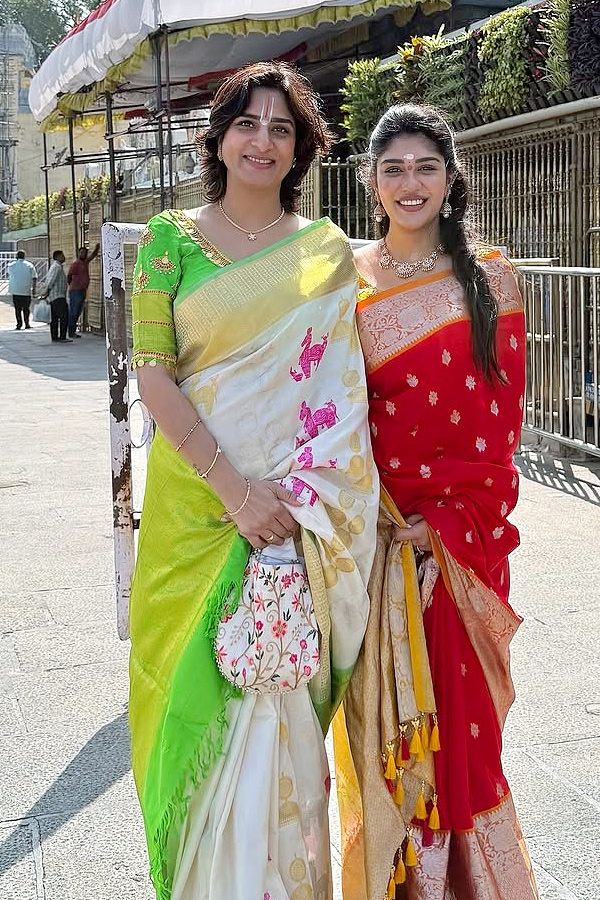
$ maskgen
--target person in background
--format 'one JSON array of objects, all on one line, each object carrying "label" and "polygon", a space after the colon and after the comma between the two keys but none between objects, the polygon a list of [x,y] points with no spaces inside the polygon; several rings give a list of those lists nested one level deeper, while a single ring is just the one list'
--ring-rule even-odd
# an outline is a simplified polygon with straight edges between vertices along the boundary
[{"label": "person in background", "polygon": [[21,330],[23,324],[26,329],[30,328],[29,318],[31,301],[36,289],[37,275],[34,265],[25,259],[25,251],[19,250],[15,261],[8,266],[9,279],[9,292],[12,297],[16,318],[16,330]]},{"label": "person in background", "polygon": [[70,338],[77,338],[81,336],[76,333],[77,323],[83,307],[90,280],[89,265],[97,256],[101,247],[98,242],[90,253],[86,247],[79,248],[77,257],[70,266],[67,277],[69,288],[69,304],[68,333]]},{"label": "person in background", "polygon": [[73,342],[67,338],[68,310],[66,298],[67,280],[63,267],[65,260],[65,256],[62,250],[56,250],[53,254],[53,261],[48,272],[46,284],[46,291],[43,296],[48,298],[51,308],[51,316],[50,329],[52,342]]}]

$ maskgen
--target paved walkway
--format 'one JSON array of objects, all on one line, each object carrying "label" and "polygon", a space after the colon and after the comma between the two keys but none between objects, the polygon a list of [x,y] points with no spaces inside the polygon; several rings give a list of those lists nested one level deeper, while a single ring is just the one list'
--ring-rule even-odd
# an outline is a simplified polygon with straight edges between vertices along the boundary
[{"label": "paved walkway", "polygon": [[[90,334],[70,345],[50,345],[47,325],[15,333],[12,308],[0,300],[0,708],[0,900],[151,900],[142,829],[130,771],[126,714],[128,648],[116,638],[112,578],[112,545],[107,400],[104,341]],[[514,518],[521,530],[523,545],[513,556],[513,602],[526,619],[513,644],[513,671],[518,695],[505,731],[505,763],[539,881],[542,900],[600,900],[600,466],[550,460],[530,451],[518,460],[523,476],[520,503]],[[337,830],[334,822],[334,858],[339,859]]]}]

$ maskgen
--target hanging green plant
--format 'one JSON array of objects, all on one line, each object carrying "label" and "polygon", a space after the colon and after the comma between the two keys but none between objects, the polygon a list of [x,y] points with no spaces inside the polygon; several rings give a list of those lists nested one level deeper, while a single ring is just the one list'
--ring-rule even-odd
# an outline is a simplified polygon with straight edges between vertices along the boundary
[{"label": "hanging green plant", "polygon": [[420,63],[419,88],[422,101],[443,110],[452,122],[456,122],[463,116],[465,103],[465,68],[467,44],[465,36],[457,40],[449,42],[431,40],[424,48]]},{"label": "hanging green plant", "polygon": [[518,111],[524,104],[528,94],[528,64],[524,52],[527,42],[526,24],[529,10],[523,7],[517,7],[506,11],[492,18],[481,30],[482,37],[478,49],[478,56],[484,67],[484,75],[478,103],[478,109],[484,117],[489,118],[503,110]]},{"label": "hanging green plant", "polygon": [[[44,223],[46,216],[46,200],[45,195],[39,195],[30,199],[13,204],[7,214],[7,231],[15,231]],[[92,178],[85,177],[79,181],[76,187],[76,194],[78,201],[95,201],[106,202],[108,197],[110,181],[110,176],[102,174]],[[72,209],[72,191],[65,187],[58,191],[53,192],[48,196],[50,214]]]},{"label": "hanging green plant", "polygon": [[358,150],[364,149],[374,126],[387,108],[394,102],[393,93],[397,86],[395,71],[393,67],[383,69],[379,58],[350,61],[348,72],[340,91],[345,100],[340,109],[344,114],[343,126],[347,139],[353,143]]},{"label": "hanging green plant", "polygon": [[394,100],[401,102],[418,102],[435,106],[446,112],[453,121],[459,119],[463,112],[465,87],[464,69],[466,45],[464,37],[450,42],[443,39],[443,25],[435,35],[415,36],[398,50],[399,60],[396,71],[397,79],[397,88],[394,94]]},{"label": "hanging green plant", "polygon": [[569,22],[571,11],[571,0],[553,0],[550,6],[543,14],[543,19],[548,50],[545,65],[545,79],[553,90],[557,92],[566,89],[570,83],[570,75],[567,45],[568,41]]}]

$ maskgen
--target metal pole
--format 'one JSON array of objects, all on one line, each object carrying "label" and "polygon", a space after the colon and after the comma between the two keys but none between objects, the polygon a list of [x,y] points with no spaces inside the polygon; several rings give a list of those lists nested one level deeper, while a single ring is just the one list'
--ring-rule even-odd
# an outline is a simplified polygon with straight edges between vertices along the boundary
[{"label": "metal pole", "polygon": [[69,147],[71,175],[72,197],[73,228],[74,250],[74,254],[76,257],[79,244],[79,235],[78,226],[75,167],[73,128],[73,118],[69,116],[68,121]]},{"label": "metal pole", "polygon": [[166,102],[167,134],[167,152],[169,164],[169,206],[175,207],[173,169],[173,149],[172,134],[171,111],[171,96],[170,73],[169,45],[168,34],[168,30],[165,29],[164,33],[165,55]]},{"label": "metal pole", "polygon": [[162,34],[156,34],[153,39],[153,45],[155,57],[156,102],[156,119],[158,127],[157,134],[157,148],[159,160],[160,193],[161,201],[161,209],[166,208],[165,172],[164,163],[164,153],[163,130],[162,115],[163,111],[162,84],[162,67],[161,63],[162,47]]},{"label": "metal pole", "polygon": [[43,155],[44,163],[43,167],[45,187],[45,208],[47,232],[47,257],[48,265],[50,265],[50,211],[49,188],[48,163],[47,148],[47,137],[45,132],[43,132]]},{"label": "metal pole", "polygon": [[112,95],[107,91],[105,95],[106,109],[106,133],[105,137],[108,146],[109,162],[110,183],[109,190],[109,212],[110,220],[114,222],[118,220],[116,185],[116,174],[114,144],[113,119],[112,110]]},{"label": "metal pole", "polygon": [[102,227],[103,285],[106,331],[109,392],[109,413],[112,467],[113,525],[118,636],[124,641],[128,636],[128,609],[131,583],[135,559],[134,528],[132,489],[131,441],[129,418],[129,374],[125,284],[125,267],[123,243],[127,238],[138,238],[123,232],[114,223],[105,223]]}]

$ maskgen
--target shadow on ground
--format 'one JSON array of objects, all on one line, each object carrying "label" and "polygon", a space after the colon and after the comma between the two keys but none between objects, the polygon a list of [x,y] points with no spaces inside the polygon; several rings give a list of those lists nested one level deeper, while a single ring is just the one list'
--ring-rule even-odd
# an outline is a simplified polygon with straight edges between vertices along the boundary
[{"label": "shadow on ground", "polygon": [[104,336],[88,333],[71,343],[52,343],[50,339],[49,326],[34,322],[29,330],[16,330],[12,303],[5,297],[0,296],[0,358],[12,364],[28,368],[33,372],[63,381],[73,382],[106,381],[106,352]]},{"label": "shadow on ground", "polygon": [[[515,457],[515,463],[522,477],[534,482],[554,489],[600,507],[600,459],[596,461],[584,460],[573,461],[563,458],[556,458],[551,455],[537,451],[529,453],[524,452]],[[573,471],[573,466],[577,466],[577,473]]]},{"label": "shadow on ground", "polygon": [[125,712],[97,731],[84,746],[47,790],[15,825],[14,829],[0,845],[0,877],[31,852],[27,843],[19,833],[24,822],[42,816],[44,820],[44,832],[46,838],[79,813],[128,773],[130,766],[130,742],[127,713]]}]

